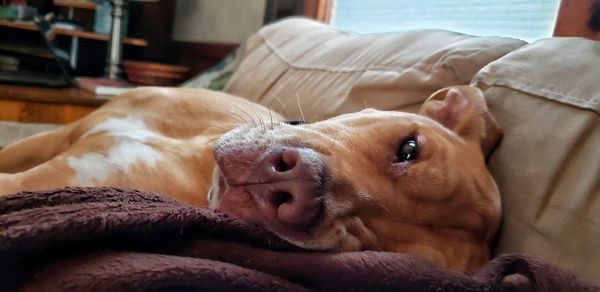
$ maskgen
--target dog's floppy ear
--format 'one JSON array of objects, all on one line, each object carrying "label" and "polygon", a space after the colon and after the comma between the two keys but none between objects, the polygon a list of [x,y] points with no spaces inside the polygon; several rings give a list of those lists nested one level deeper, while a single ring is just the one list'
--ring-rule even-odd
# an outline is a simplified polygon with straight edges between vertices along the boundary
[{"label": "dog's floppy ear", "polygon": [[453,131],[470,142],[477,143],[481,147],[484,157],[487,157],[499,142],[502,136],[503,132],[494,118],[489,112],[482,93],[478,88],[471,86],[454,86],[442,89],[436,92],[429,97],[422,106],[419,113],[437,121],[447,128]]}]

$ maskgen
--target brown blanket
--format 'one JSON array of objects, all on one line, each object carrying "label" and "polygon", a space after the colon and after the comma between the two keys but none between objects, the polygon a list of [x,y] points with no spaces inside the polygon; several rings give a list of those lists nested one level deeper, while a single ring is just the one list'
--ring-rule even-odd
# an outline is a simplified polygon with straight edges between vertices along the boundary
[{"label": "brown blanket", "polygon": [[247,226],[226,215],[176,202],[162,197],[135,191],[106,188],[73,188],[0,197],[0,290],[32,290],[36,291],[69,290],[83,291],[92,290],[243,290],[372,290],[431,291],[598,291],[597,287],[586,284],[570,273],[536,258],[519,255],[504,255],[493,260],[474,274],[466,276],[440,268],[417,256],[380,252],[327,253],[303,251],[254,226]]}]

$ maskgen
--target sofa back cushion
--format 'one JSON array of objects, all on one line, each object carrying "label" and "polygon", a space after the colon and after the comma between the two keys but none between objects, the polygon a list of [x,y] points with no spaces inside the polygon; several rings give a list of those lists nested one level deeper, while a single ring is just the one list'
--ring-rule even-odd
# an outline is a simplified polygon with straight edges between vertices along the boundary
[{"label": "sofa back cushion", "polygon": [[600,42],[575,38],[556,38],[542,40],[519,49],[488,65],[477,74],[473,83],[483,89],[490,109],[505,131],[504,139],[489,161],[490,169],[499,186],[503,201],[503,224],[496,253],[516,252],[539,256],[587,276],[589,280],[600,281],[600,160],[600,57]]},{"label": "sofa back cushion", "polygon": [[370,107],[387,110],[416,111],[422,102],[433,92],[446,86],[462,84],[468,84],[476,72],[490,62],[523,45],[523,41],[508,38],[492,37],[476,37],[440,30],[425,30],[401,32],[392,34],[359,35],[340,31],[333,27],[303,18],[292,18],[266,26],[247,41],[240,65],[225,88],[225,91],[271,107],[289,118],[299,119],[303,114],[307,120],[317,120]]}]

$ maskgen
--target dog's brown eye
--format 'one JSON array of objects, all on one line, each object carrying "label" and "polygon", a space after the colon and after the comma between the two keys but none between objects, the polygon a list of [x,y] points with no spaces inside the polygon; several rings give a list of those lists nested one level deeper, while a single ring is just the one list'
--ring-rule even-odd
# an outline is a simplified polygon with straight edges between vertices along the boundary
[{"label": "dog's brown eye", "polygon": [[400,162],[410,161],[416,159],[418,155],[418,150],[417,143],[415,138],[410,138],[406,140],[405,140],[400,147],[398,155],[399,162]]}]

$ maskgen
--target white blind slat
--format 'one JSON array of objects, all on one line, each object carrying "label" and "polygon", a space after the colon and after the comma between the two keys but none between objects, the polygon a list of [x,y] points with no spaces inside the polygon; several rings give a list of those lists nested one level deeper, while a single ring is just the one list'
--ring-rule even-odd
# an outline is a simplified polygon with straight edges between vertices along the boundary
[{"label": "white blind slat", "polygon": [[486,36],[504,36],[513,37],[529,41],[551,36],[558,10],[560,0],[405,0],[335,0],[332,23],[341,29],[361,33],[381,33],[415,29],[429,28],[450,30],[473,35]]}]

